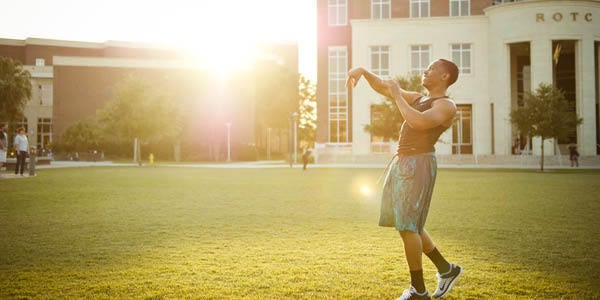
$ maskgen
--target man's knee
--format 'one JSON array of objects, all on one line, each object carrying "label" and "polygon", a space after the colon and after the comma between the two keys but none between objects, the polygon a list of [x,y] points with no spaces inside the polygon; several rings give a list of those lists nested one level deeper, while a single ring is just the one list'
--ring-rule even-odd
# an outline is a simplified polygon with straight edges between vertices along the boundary
[{"label": "man's knee", "polygon": [[400,234],[403,239],[412,238],[419,235],[419,234],[413,231],[407,230],[402,230],[398,232],[400,233]]}]

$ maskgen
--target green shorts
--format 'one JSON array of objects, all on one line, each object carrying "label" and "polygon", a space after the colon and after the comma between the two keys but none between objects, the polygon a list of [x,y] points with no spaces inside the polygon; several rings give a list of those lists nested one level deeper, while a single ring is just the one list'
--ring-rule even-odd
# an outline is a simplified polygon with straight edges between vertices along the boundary
[{"label": "green shorts", "polygon": [[390,227],[394,227],[399,231],[405,230],[422,233],[429,209],[437,171],[437,165],[434,152],[415,155],[398,155],[394,157],[386,169],[380,189],[379,197],[381,201],[381,209],[379,221],[379,226]]}]

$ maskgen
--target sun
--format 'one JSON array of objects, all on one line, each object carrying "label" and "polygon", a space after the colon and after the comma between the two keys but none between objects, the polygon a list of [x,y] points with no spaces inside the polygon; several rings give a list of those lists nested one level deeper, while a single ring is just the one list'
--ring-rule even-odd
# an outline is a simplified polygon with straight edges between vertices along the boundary
[{"label": "sun", "polygon": [[219,74],[227,74],[250,68],[257,57],[261,43],[269,39],[272,24],[266,10],[253,7],[253,1],[237,1],[233,10],[230,3],[223,1],[211,1],[209,2],[202,2],[201,9],[196,16],[192,26],[187,29],[185,48],[199,64]]}]

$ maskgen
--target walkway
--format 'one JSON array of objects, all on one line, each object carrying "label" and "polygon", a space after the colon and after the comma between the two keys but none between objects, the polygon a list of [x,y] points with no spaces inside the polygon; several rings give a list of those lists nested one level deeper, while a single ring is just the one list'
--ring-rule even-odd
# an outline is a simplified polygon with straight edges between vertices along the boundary
[{"label": "walkway", "polygon": [[[155,166],[168,167],[197,168],[218,168],[233,169],[237,168],[242,169],[247,168],[251,169],[258,168],[268,169],[283,168],[290,168],[289,164],[284,161],[255,161],[251,162],[212,163],[160,163]],[[439,169],[540,169],[538,164],[479,164],[438,164]],[[49,165],[39,165],[36,169],[77,167],[105,167],[126,166],[133,167],[138,165],[134,163],[114,163],[110,161],[93,162],[83,161],[54,161]],[[387,165],[384,163],[335,163],[331,164],[309,164],[308,169],[319,168],[370,168],[383,169]],[[569,166],[567,161],[564,165],[545,165],[544,169],[576,169]],[[579,169],[600,169],[600,166],[580,166]],[[295,164],[292,168],[302,168],[302,164]]]}]

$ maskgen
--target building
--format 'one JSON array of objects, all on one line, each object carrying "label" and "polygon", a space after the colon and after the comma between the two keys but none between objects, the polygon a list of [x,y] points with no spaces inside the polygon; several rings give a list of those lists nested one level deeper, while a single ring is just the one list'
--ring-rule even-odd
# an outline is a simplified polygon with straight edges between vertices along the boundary
[{"label": "building", "polygon": [[[333,153],[339,157],[372,157],[383,151],[388,156],[395,148],[364,131],[363,127],[377,117],[371,106],[382,101],[382,97],[373,92],[363,79],[355,89],[349,90],[344,86],[347,71],[353,66],[364,66],[380,76],[389,77],[423,71],[432,60],[443,58],[454,61],[460,68],[459,80],[449,89],[449,95],[458,103],[458,119],[452,129],[445,132],[435,147],[440,155],[469,154],[476,156],[508,156],[532,149],[535,154],[541,141],[535,139],[528,141],[509,122],[509,112],[520,104],[524,93],[536,88],[540,83],[551,83],[564,90],[575,111],[583,120],[583,124],[573,129],[568,139],[559,141],[558,149],[565,153],[567,143],[578,143],[581,155],[594,156],[600,154],[600,132],[598,112],[599,93],[600,27],[600,1],[594,0],[567,1],[561,0],[527,0],[521,1],[460,0],[318,0],[318,82],[317,86],[318,118],[317,147],[324,158]],[[553,149],[553,141],[547,140],[547,149]]]},{"label": "building", "polygon": [[[288,151],[288,113],[294,110],[294,105],[297,101],[298,48],[296,44],[276,44],[262,45],[259,54],[248,68],[216,76],[214,70],[195,62],[184,50],[136,43],[111,41],[98,43],[29,38],[24,40],[0,39],[0,55],[19,60],[32,75],[32,96],[25,109],[25,118],[18,124],[26,127],[31,145],[44,147],[53,142],[57,142],[68,127],[80,121],[92,119],[96,114],[113,96],[115,86],[128,77],[137,77],[157,85],[162,89],[173,90],[185,108],[184,132],[175,152],[177,158],[204,160],[224,160],[229,147],[232,159],[254,159],[266,152],[267,138],[270,152],[284,156]],[[274,116],[270,119],[284,119],[280,123],[272,122],[265,128],[259,105],[271,105],[271,101],[286,103],[282,116]],[[277,76],[279,84],[265,87],[262,79]]]}]

